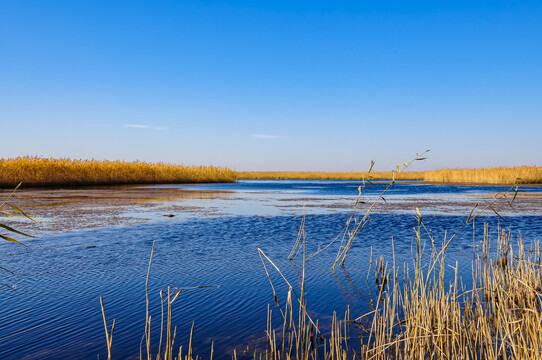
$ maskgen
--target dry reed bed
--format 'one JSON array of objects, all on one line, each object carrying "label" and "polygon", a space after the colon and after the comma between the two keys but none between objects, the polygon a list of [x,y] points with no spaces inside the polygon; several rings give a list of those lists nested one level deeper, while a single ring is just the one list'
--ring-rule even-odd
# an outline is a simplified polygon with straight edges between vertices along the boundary
[{"label": "dry reed bed", "polygon": [[473,183],[496,184],[542,184],[542,167],[538,166],[522,166],[520,167],[501,167],[470,169],[444,169],[425,172],[424,179],[425,181],[449,183]]},{"label": "dry reed bed", "polygon": [[0,187],[15,187],[18,183],[23,182],[25,186],[86,185],[144,184],[159,183],[199,183],[234,182],[237,178],[237,173],[229,169],[210,166],[186,166],[162,163],[108,161],[59,159],[32,157],[20,157],[9,159],[0,159]]},{"label": "dry reed bed", "polygon": [[[352,172],[282,171],[248,171],[236,172],[226,168],[210,166],[186,166],[162,163],[83,160],[60,159],[32,157],[20,157],[9,159],[0,159],[0,187],[14,187],[21,181],[27,186],[85,185],[173,183],[234,182],[239,178],[244,179],[303,179],[328,180],[393,179],[393,171]],[[445,169],[429,171],[401,171],[400,180],[423,180],[428,182],[449,183],[504,184],[542,184],[542,167],[532,166],[502,167],[475,169]]]}]

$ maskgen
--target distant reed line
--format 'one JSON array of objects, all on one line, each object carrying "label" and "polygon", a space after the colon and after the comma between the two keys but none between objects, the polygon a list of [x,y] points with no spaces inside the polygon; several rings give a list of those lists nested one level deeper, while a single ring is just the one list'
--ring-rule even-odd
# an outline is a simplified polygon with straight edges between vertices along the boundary
[{"label": "distant reed line", "polygon": [[138,184],[179,183],[203,183],[234,182],[237,178],[237,172],[225,168],[210,166],[187,166],[164,163],[82,160],[45,158],[35,157],[19,157],[8,159],[0,159],[0,187],[14,187],[21,182],[26,186],[61,186],[103,185]]},{"label": "distant reed line", "polygon": [[[392,171],[371,171],[370,173],[366,171],[350,172],[330,172],[308,171],[240,171],[238,173],[239,179],[286,179],[293,180],[297,179],[332,180],[348,180],[371,179],[392,179]],[[424,172],[418,171],[403,171],[400,179],[411,180],[423,180]]]},{"label": "distant reed line", "polygon": [[431,171],[427,171],[424,176],[424,180],[432,182],[463,183],[507,184],[542,184],[542,166],[521,166],[519,167],[500,167],[473,169],[444,169]]},{"label": "distant reed line", "polygon": [[[427,171],[404,171],[399,178],[402,180],[423,180],[428,182],[449,183],[496,184],[504,184],[508,185],[519,184],[542,184],[542,167],[538,166],[523,166],[519,167],[501,167],[470,169],[446,169]],[[391,171],[354,172],[327,172],[305,171],[242,171],[238,173],[239,179],[287,179],[344,180],[375,179],[375,180],[392,179],[393,176]]]}]

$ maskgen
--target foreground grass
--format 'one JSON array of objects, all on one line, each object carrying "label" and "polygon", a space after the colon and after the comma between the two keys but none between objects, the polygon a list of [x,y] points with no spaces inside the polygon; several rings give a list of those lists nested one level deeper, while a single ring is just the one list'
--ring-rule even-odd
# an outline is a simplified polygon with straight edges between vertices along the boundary
[{"label": "foreground grass", "polygon": [[42,158],[34,157],[21,157],[9,159],[0,159],[0,187],[13,187],[22,182],[27,186],[82,185],[146,184],[165,183],[197,183],[234,182],[237,178],[237,173],[229,169],[210,166],[186,166],[162,163],[81,160]]},{"label": "foreground grass", "polygon": [[[332,359],[336,360],[361,359],[542,359],[542,282],[540,242],[534,243],[532,248],[526,250],[520,237],[513,247],[510,234],[504,231],[499,232],[497,243],[491,243],[487,232],[480,245],[477,258],[472,269],[472,286],[467,288],[462,285],[463,279],[458,277],[458,264],[451,268],[454,280],[446,280],[445,273],[449,271],[449,265],[444,261],[445,247],[438,249],[434,246],[430,261],[423,261],[421,253],[417,254],[411,274],[407,264],[397,266],[381,257],[376,263],[373,280],[377,290],[372,311],[352,319],[349,309],[343,318],[333,315],[331,336],[325,337],[318,333],[318,324],[307,313],[302,286],[299,298],[291,289],[287,302],[283,328],[278,331],[268,326],[268,350],[265,354],[265,359]],[[292,320],[299,310],[299,321]],[[492,249],[495,257],[490,256]]]},{"label": "foreground grass", "polygon": [[[401,173],[400,180],[423,180],[427,182],[445,183],[484,184],[503,184],[507,185],[520,184],[542,184],[542,167],[536,166],[523,166],[519,167],[501,167],[470,169],[445,169],[429,171],[405,171]],[[306,179],[323,180],[334,179],[338,180],[381,179],[392,179],[392,172],[374,171],[370,172],[346,172],[278,171],[243,171],[238,173],[240,179]]]}]

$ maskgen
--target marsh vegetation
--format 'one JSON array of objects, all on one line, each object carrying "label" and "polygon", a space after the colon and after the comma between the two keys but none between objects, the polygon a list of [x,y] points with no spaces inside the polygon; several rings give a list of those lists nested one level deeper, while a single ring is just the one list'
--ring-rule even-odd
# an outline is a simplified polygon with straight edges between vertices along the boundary
[{"label": "marsh vegetation", "polygon": [[445,183],[469,183],[492,184],[542,184],[542,166],[521,166],[517,167],[500,167],[469,169],[444,169],[425,172],[423,180],[427,181]]},{"label": "marsh vegetation", "polygon": [[[429,258],[425,260],[420,244],[423,225],[420,219],[417,235],[416,253],[413,264],[395,264],[395,255],[392,259],[376,258],[367,275],[368,286],[376,288],[372,311],[364,314],[351,314],[349,307],[343,316],[333,315],[330,335],[324,337],[319,330],[319,323],[309,315],[304,295],[304,282],[297,291],[291,286],[283,309],[276,300],[283,323],[282,329],[267,328],[268,348],[262,357],[266,359],[425,359],[539,359],[542,355],[542,337],[539,330],[542,323],[542,283],[540,243],[535,241],[526,249],[520,236],[513,245],[511,233],[499,230],[496,241],[491,242],[486,225],[484,238],[477,242],[476,260],[472,264],[471,280],[458,277],[459,263],[450,266],[445,261],[447,241],[439,249],[432,238]],[[268,311],[269,325],[272,312]],[[450,281],[449,271],[453,276]]]},{"label": "marsh vegetation", "polygon": [[[296,180],[300,179],[323,180],[388,180],[393,178],[395,171],[365,171],[343,172],[307,171],[234,171],[228,168],[211,166],[187,166],[165,163],[81,160],[29,157],[0,159],[0,187],[13,188],[22,181],[26,187],[49,186],[84,186],[99,185],[201,183],[224,183],[233,182],[238,179],[261,180]],[[471,169],[445,169],[425,171],[406,170],[401,172],[401,180],[411,180],[438,183],[477,184],[542,184],[542,166],[522,166],[520,167],[502,167]]]},{"label": "marsh vegetation", "polygon": [[203,183],[232,182],[237,179],[237,173],[229,169],[211,166],[187,166],[163,163],[83,160],[61,159],[33,157],[20,157],[9,159],[0,159],[0,187],[13,187],[22,182],[26,186],[51,186],[100,185],[133,184],[187,183]]}]

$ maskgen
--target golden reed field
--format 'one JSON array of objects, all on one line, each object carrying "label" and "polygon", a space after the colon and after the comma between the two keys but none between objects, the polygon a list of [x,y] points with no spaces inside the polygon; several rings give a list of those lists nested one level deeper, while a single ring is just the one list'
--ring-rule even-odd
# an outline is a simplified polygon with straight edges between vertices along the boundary
[{"label": "golden reed field", "polygon": [[475,169],[444,169],[425,172],[424,180],[432,182],[461,183],[505,184],[542,184],[542,167],[538,166],[522,166],[520,167],[499,167]]},{"label": "golden reed field", "polygon": [[199,183],[234,182],[237,178],[237,173],[229,169],[211,166],[186,166],[162,163],[83,160],[59,159],[32,157],[21,157],[9,159],[0,159],[0,187],[14,187],[21,182],[26,186],[80,185],[148,184],[153,183]]},{"label": "golden reed field", "polygon": [[[233,182],[239,179],[304,179],[327,180],[392,179],[392,171],[352,172],[285,171],[244,171],[238,172],[225,168],[210,166],[187,166],[163,163],[83,160],[61,159],[33,157],[19,157],[8,159],[0,159],[0,187],[13,187],[22,182],[27,186],[82,185],[144,184],[159,183],[200,183]],[[427,171],[402,171],[397,178],[403,180],[421,180],[440,183],[513,184],[542,184],[542,166],[522,166],[520,167],[502,167],[471,169],[446,169]]]},{"label": "golden reed field", "polygon": [[[542,167],[538,166],[522,166],[520,167],[502,167],[471,169],[446,169],[427,171],[404,171],[397,177],[402,180],[423,180],[429,182],[452,183],[500,184],[542,184]],[[348,180],[359,179],[392,179],[392,172],[372,171],[374,172],[337,172],[285,171],[281,172],[265,171],[248,172],[242,171],[237,173],[240,179],[340,179]]]}]

